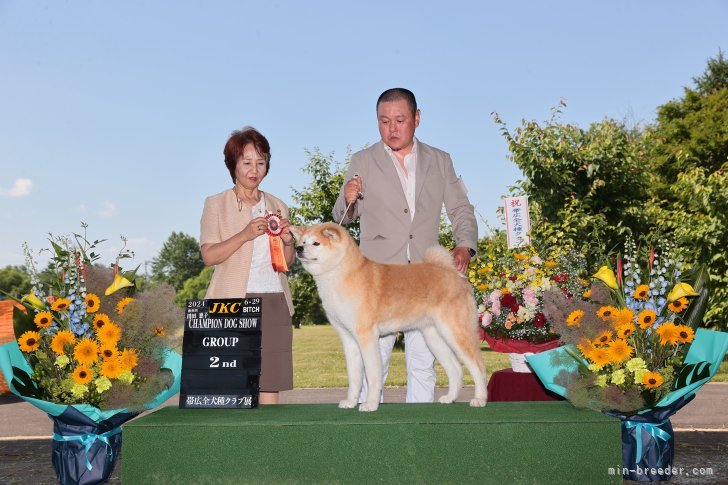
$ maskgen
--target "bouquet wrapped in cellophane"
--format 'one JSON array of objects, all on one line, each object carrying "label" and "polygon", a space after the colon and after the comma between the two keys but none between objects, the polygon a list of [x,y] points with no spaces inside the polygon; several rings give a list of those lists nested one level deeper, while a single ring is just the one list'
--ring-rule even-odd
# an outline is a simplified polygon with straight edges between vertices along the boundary
[{"label": "bouquet wrapped in cellophane", "polygon": [[88,241],[85,233],[68,236],[50,236],[50,261],[46,271],[38,271],[32,251],[26,246],[26,266],[31,275],[32,291],[19,301],[24,308],[14,310],[13,320],[16,340],[0,347],[0,367],[12,392],[47,413],[54,422],[54,447],[52,460],[61,483],[98,483],[107,479],[113,469],[117,449],[121,442],[120,425],[142,411],[159,405],[179,390],[181,358],[178,353],[182,311],[174,305],[174,289],[165,285],[156,285],[143,292],[135,293],[135,271],[123,272],[118,262],[133,255],[123,247],[113,265],[105,268],[94,263],[99,259],[97,246],[104,241]]},{"label": "bouquet wrapped in cellophane", "polygon": [[[565,346],[527,358],[530,364],[546,387],[570,400],[575,406],[591,408],[621,418],[623,425],[623,459],[626,470],[664,468],[673,458],[671,416],[694,397],[695,392],[715,374],[728,349],[728,333],[696,329],[702,321],[708,295],[708,276],[705,268],[692,268],[687,272],[675,244],[666,244],[661,255],[651,249],[641,256],[633,240],[628,239],[625,245],[625,256],[616,258],[616,271],[605,265],[595,274],[590,296],[587,301],[564,298],[560,292],[550,292],[544,296],[544,313],[549,317]],[[625,478],[641,481],[665,480],[669,475],[649,475],[633,473]]]}]

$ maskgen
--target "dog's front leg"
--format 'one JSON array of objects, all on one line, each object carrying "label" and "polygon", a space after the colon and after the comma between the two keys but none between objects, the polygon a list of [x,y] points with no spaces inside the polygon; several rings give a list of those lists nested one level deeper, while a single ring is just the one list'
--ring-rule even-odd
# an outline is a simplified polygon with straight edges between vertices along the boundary
[{"label": "dog's front leg", "polygon": [[366,412],[376,411],[378,409],[380,398],[382,391],[382,361],[379,346],[379,340],[378,335],[371,333],[363,335],[359,333],[359,343],[363,360],[365,374],[368,386],[366,400],[359,407],[359,411]]},{"label": "dog's front leg", "polygon": [[361,391],[363,370],[362,363],[362,358],[358,343],[348,330],[338,325],[333,325],[339,334],[341,339],[345,356],[349,386],[348,388],[347,399],[339,402],[339,408],[354,408],[358,401],[358,397]]}]

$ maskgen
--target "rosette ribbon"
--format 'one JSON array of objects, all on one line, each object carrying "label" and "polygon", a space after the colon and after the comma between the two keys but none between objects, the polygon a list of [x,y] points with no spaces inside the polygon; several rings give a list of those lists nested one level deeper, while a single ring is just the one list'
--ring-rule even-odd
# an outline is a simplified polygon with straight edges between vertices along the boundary
[{"label": "rosette ribbon", "polygon": [[270,244],[271,260],[273,268],[276,272],[287,272],[288,270],[283,249],[283,243],[280,235],[282,232],[282,219],[280,215],[273,213],[268,213],[265,217],[267,221],[267,227],[266,231],[269,237]]}]

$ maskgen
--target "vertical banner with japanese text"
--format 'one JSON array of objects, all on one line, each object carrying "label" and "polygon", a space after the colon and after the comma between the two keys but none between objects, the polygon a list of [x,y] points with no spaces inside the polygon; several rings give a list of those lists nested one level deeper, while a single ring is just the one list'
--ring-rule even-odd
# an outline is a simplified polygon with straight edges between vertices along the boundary
[{"label": "vertical banner with japanese text", "polygon": [[515,197],[505,198],[505,211],[507,238],[508,249],[512,249],[530,244],[530,219],[528,205],[528,196]]}]

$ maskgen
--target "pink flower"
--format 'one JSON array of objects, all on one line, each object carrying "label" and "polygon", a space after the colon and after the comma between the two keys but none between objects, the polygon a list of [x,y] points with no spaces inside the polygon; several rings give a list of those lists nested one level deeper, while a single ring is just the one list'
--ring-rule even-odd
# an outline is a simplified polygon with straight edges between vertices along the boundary
[{"label": "pink flower", "polygon": [[482,318],[481,322],[483,327],[486,327],[492,323],[493,315],[493,314],[489,312],[485,312],[482,316]]},{"label": "pink flower", "polygon": [[535,291],[531,288],[530,287],[525,289],[524,289],[522,293],[524,300],[526,304],[531,306],[535,306],[538,302]]},{"label": "pink flower", "polygon": [[500,301],[498,300],[494,301],[491,308],[492,313],[497,316],[500,316],[501,312],[500,308],[501,306]]}]

